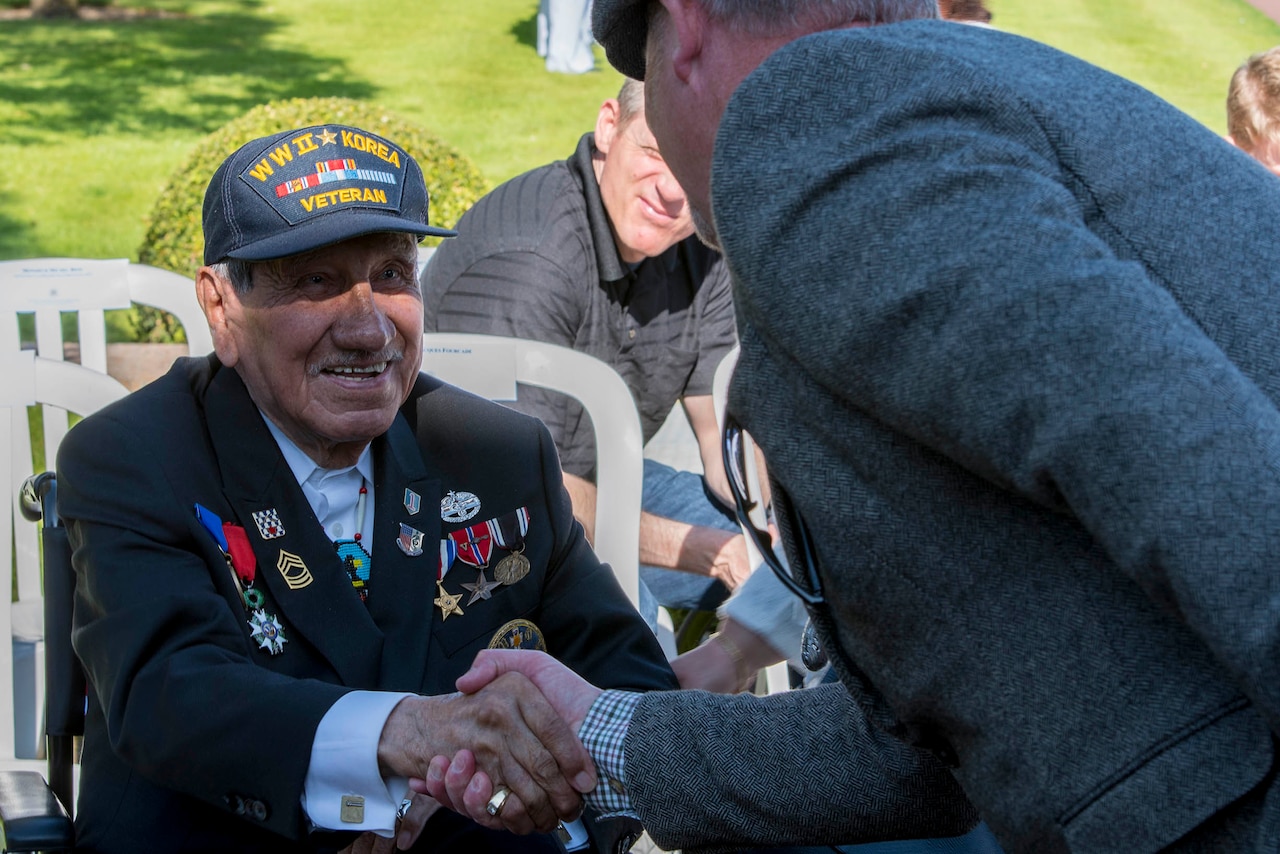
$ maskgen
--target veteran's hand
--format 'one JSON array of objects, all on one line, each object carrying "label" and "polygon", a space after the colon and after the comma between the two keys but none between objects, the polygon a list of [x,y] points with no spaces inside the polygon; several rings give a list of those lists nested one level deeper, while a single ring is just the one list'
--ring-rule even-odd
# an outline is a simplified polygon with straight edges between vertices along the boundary
[{"label": "veteran's hand", "polygon": [[[527,677],[544,695],[572,732],[577,732],[592,705],[602,692],[559,662],[544,653],[518,650],[485,650],[478,655],[470,670],[457,680],[456,686],[464,693],[488,690],[516,673]],[[490,816],[486,808],[497,786],[484,767],[471,752],[463,750],[452,755],[444,754],[433,758],[424,780],[411,780],[411,786],[417,791],[429,793],[447,807],[464,814],[486,827],[504,827],[512,830],[523,825],[524,799],[514,792],[507,798],[497,816]]]},{"label": "veteran's hand", "polygon": [[482,823],[491,827],[501,826],[518,833],[552,830],[561,819],[575,819],[582,809],[581,793],[593,790],[597,779],[592,761],[567,724],[529,679],[518,672],[505,672],[464,694],[407,698],[395,706],[384,727],[378,746],[379,767],[385,775],[424,779],[433,756],[452,756],[463,750],[469,751],[479,768],[492,782],[510,789],[513,808],[498,822],[491,819]]}]

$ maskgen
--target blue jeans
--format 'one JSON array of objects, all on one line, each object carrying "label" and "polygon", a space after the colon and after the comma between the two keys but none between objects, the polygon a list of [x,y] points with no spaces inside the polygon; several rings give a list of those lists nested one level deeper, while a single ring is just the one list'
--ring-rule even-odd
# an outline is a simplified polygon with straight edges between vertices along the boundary
[{"label": "blue jeans", "polygon": [[[732,512],[724,508],[707,488],[702,476],[646,459],[644,465],[642,508],[651,514],[697,526],[716,528],[737,533],[741,531]],[[658,606],[689,610],[713,610],[730,595],[728,588],[721,582],[708,576],[641,564],[640,569],[640,612],[651,627],[655,626]]]}]

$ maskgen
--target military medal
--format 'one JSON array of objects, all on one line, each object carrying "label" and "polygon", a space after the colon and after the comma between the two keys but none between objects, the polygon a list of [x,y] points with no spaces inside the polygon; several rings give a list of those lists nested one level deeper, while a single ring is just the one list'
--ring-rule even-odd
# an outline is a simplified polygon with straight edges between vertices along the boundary
[{"label": "military medal", "polygon": [[223,523],[223,532],[227,542],[227,557],[233,569],[233,575],[243,584],[240,590],[246,610],[256,610],[262,608],[265,598],[262,591],[255,586],[256,574],[256,560],[244,528],[239,526]]},{"label": "military medal", "polygon": [[545,639],[540,629],[533,622],[523,619],[515,619],[501,626],[492,637],[488,645],[489,649],[526,649],[546,651]]},{"label": "military medal", "polygon": [[480,569],[487,568],[493,545],[493,539],[488,527],[488,523],[480,523],[469,527],[449,532],[447,536],[454,542],[457,548],[457,558],[467,564]]},{"label": "military medal", "polygon": [[523,553],[525,536],[529,525],[528,509],[523,507],[502,517],[493,519],[486,523],[496,545],[508,549],[511,553],[498,562],[494,570],[494,578],[503,585],[511,585],[523,579],[530,571],[530,563]]},{"label": "military medal", "polygon": [[445,591],[442,580],[438,579],[437,584],[439,595],[434,601],[435,605],[440,608],[442,616],[442,621],[447,619],[450,615],[457,613],[460,616],[464,615],[463,609],[459,606],[459,602],[462,598],[461,594],[450,594]]},{"label": "military medal", "polygon": [[466,492],[457,492],[450,490],[442,500],[440,504],[442,521],[456,524],[467,521],[476,516],[479,512],[481,505],[480,499],[472,493]]},{"label": "military medal", "polygon": [[458,603],[462,598],[461,594],[455,595],[447,593],[443,586],[443,576],[449,571],[457,554],[456,545],[452,540],[445,539],[441,541],[440,556],[437,573],[437,587],[439,595],[434,601],[434,605],[440,608],[443,622],[452,614],[465,615]]},{"label": "military medal", "polygon": [[448,538],[445,538],[440,541],[440,549],[437,578],[441,579],[449,572],[457,556],[457,551],[456,544]]},{"label": "military medal", "polygon": [[251,628],[251,638],[259,643],[260,648],[272,655],[280,654],[287,639],[284,635],[283,628],[277,617],[264,609],[265,598],[261,590],[255,587],[256,575],[256,558],[243,527],[222,522],[218,515],[197,503],[195,509],[198,521],[214,538],[230,570],[245,611],[251,615],[248,624]]},{"label": "military medal", "polygon": [[252,628],[251,637],[258,642],[260,647],[274,656],[280,654],[283,650],[283,646],[287,641],[283,633],[282,627],[275,616],[260,609],[254,612],[249,624]]},{"label": "military medal", "polygon": [[486,600],[491,598],[491,591],[501,585],[496,581],[490,581],[486,578],[483,567],[479,572],[476,584],[463,583],[461,586],[466,589],[471,591],[472,594],[466,605],[470,606],[480,600]]},{"label": "military medal", "polygon": [[494,569],[495,577],[498,583],[508,586],[518,582],[526,576],[530,569],[530,564],[527,558],[520,552],[513,552],[501,560]]}]

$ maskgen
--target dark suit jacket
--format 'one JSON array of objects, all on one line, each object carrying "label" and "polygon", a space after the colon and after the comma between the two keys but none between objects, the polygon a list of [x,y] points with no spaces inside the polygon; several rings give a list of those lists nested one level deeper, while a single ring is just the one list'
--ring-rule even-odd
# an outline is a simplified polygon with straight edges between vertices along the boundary
[{"label": "dark suit jacket", "polygon": [[[832,612],[821,624],[824,643],[860,708],[801,708],[778,724],[813,736],[815,763],[835,727],[860,727],[861,711],[880,729],[927,747],[946,761],[1007,850],[1141,853],[1170,845],[1268,778],[1280,716],[1280,184],[1262,167],[1145,90],[1040,44],[995,31],[935,21],[829,32],[801,39],[772,55],[734,94],[719,130],[712,173],[712,208],[734,281],[742,350],[729,405],[762,447],[772,474],[808,523]],[[697,842],[702,798],[666,810],[657,776],[672,769],[646,768],[631,786],[651,833],[668,818]],[[1244,839],[1215,850],[1274,850],[1280,838],[1280,791],[1258,792]],[[823,803],[811,822],[825,829],[852,814]],[[794,747],[785,740],[758,762],[776,769]],[[641,705],[655,715],[688,700],[672,696]],[[844,761],[882,747],[867,738]],[[634,728],[628,750],[646,748],[644,733]]]},{"label": "dark suit jacket", "polygon": [[[73,546],[77,585],[73,640],[91,683],[77,825],[82,845],[100,851],[311,851],[299,798],[316,726],[333,702],[352,688],[444,694],[503,623],[516,618],[530,619],[544,631],[548,650],[592,681],[652,689],[675,686],[657,642],[585,542],[563,489],[553,445],[541,423],[422,375],[392,428],[373,445],[376,476],[371,595],[363,605],[237,374],[210,358],[181,360],[164,378],[84,421],[70,432],[59,453],[59,502]],[[472,492],[483,504],[472,524],[527,506],[529,576],[443,621],[434,605],[440,538],[456,526],[442,523],[439,502],[448,490]],[[257,584],[288,638],[281,655],[268,655],[254,640],[228,568],[213,539],[195,520],[195,502],[246,528],[257,559]],[[277,564],[287,552],[305,563],[313,582],[291,590]],[[275,540],[260,537],[251,513],[276,509],[285,533]],[[423,532],[423,555],[410,558],[395,545],[403,522]],[[458,594],[475,573],[459,561],[445,578],[446,590]],[[419,513],[410,514],[403,499],[407,487],[422,497]],[[249,804],[246,817],[232,817],[238,804]]]}]

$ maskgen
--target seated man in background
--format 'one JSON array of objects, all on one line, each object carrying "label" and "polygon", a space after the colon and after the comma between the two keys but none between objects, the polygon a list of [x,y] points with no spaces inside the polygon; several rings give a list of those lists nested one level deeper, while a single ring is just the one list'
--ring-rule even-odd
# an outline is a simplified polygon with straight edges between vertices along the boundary
[{"label": "seated man in background", "polygon": [[[595,133],[584,134],[572,156],[512,179],[482,198],[458,223],[458,237],[439,247],[422,277],[427,331],[481,333],[535,339],[572,348],[605,361],[624,378],[637,404],[645,441],[654,436],[677,401],[682,401],[698,440],[705,479],[646,459],[640,543],[643,611],[652,625],[657,605],[686,609],[712,609],[750,574],[745,543],[731,513],[710,391],[716,367],[735,342],[729,278],[721,257],[696,240],[684,193],[662,160],[645,120],[642,84],[630,80],[599,110]],[[588,419],[577,401],[553,392],[521,387],[516,408],[543,419],[555,440],[576,514],[591,537],[593,526],[595,448]]]},{"label": "seated man in background", "polygon": [[[205,263],[195,285],[215,343],[215,354],[179,360],[166,376],[74,427],[58,457],[60,508],[68,529],[77,581],[73,642],[90,682],[77,827],[80,851],[321,852],[342,847],[366,830],[418,851],[561,851],[555,837],[498,834],[420,799],[398,820],[409,776],[425,774],[430,757],[448,748],[475,750],[511,799],[531,804],[541,788],[571,817],[594,782],[591,763],[540,696],[455,696],[452,683],[486,646],[540,646],[593,680],[653,690],[675,685],[656,640],[588,546],[561,483],[542,480],[557,465],[551,437],[537,421],[419,374],[422,310],[415,265],[420,236],[452,234],[428,225],[428,198],[420,167],[402,148],[365,130],[332,124],[284,132],[246,144],[223,163],[209,185],[204,206]],[[551,830],[557,817],[544,808],[523,829]]]},{"label": "seated man in background", "polygon": [[1228,141],[1253,157],[1274,173],[1280,176],[1280,46],[1252,56],[1235,71],[1230,82],[1227,100]]}]

